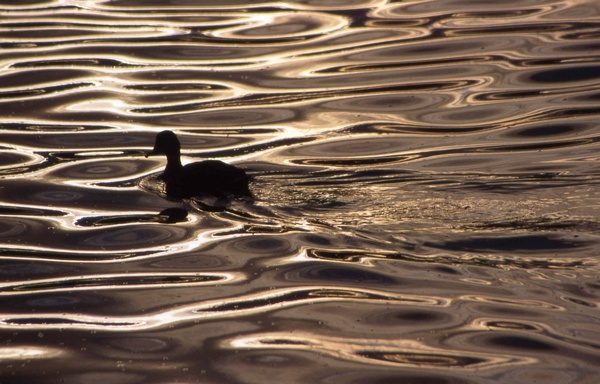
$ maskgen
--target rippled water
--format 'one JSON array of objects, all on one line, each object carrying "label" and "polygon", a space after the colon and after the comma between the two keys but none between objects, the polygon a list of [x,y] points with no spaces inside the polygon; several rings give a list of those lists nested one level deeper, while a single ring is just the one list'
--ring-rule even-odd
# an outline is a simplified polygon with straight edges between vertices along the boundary
[{"label": "rippled water", "polygon": [[[0,296],[0,382],[7,383],[596,383],[600,381],[599,221],[600,207],[600,3],[595,0],[414,0],[197,1],[193,0],[37,1],[0,1]],[[208,157],[236,164],[251,173],[254,202],[234,200],[224,212],[210,212],[189,201],[172,201],[139,184],[162,169],[166,160],[142,156],[152,147],[157,131],[175,130],[183,143],[186,163]]]}]

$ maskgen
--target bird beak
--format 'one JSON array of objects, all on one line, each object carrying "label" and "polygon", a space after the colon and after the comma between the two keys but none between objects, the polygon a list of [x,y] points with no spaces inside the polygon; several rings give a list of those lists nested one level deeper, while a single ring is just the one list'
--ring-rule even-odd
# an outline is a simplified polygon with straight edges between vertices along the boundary
[{"label": "bird beak", "polygon": [[157,154],[153,149],[152,151],[146,152],[145,157],[148,158],[149,156],[153,156]]}]

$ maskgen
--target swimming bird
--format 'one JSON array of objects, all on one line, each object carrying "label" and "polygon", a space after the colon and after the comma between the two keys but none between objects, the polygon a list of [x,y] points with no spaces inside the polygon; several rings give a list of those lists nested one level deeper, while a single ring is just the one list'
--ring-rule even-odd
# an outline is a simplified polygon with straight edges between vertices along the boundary
[{"label": "swimming bird", "polygon": [[157,134],[153,150],[147,153],[146,156],[164,154],[167,158],[167,163],[164,172],[157,178],[165,182],[167,196],[175,198],[189,198],[206,195],[212,195],[220,198],[229,196],[242,197],[252,197],[248,184],[249,178],[245,171],[232,165],[216,160],[207,160],[189,164],[182,166],[180,157],[181,145],[176,135],[172,131],[166,130]]}]

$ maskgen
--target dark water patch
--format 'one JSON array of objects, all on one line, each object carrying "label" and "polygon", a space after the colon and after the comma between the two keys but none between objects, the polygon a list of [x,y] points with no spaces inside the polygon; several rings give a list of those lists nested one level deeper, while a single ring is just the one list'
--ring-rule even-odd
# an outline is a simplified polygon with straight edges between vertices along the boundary
[{"label": "dark water patch", "polygon": [[37,219],[27,218],[18,218],[4,218],[0,224],[0,237],[4,244],[17,244],[22,243],[22,238],[34,238],[33,233],[47,233],[47,229],[55,223],[51,221],[45,221]]},{"label": "dark water patch", "polygon": [[355,134],[413,134],[417,135],[419,134],[428,135],[432,134],[439,135],[446,135],[454,133],[467,133],[481,131],[488,131],[496,128],[495,124],[477,126],[475,125],[467,127],[445,126],[433,126],[429,125],[425,126],[417,126],[408,124],[392,123],[367,123],[363,124],[349,126],[338,132],[340,133]]},{"label": "dark water patch", "polygon": [[97,311],[110,303],[110,301],[107,297],[96,293],[76,292],[47,292],[41,291],[34,294],[30,293],[26,296],[4,292],[5,297],[4,299],[6,307],[10,309],[13,313],[18,313],[23,314],[27,313],[34,314],[38,312],[75,312],[85,310],[89,312]]},{"label": "dark water patch", "polygon": [[138,337],[121,337],[112,339],[102,340],[112,347],[122,351],[129,352],[136,354],[147,354],[164,353],[171,350],[173,342],[165,338],[155,337],[145,337],[142,336]]},{"label": "dark water patch", "polygon": [[[92,24],[73,24],[63,23],[59,24],[44,22],[23,22],[19,23],[7,23],[2,26],[9,29],[5,36],[9,39],[24,41],[30,41],[40,39],[53,39],[63,41],[67,41],[69,37],[75,37],[85,38],[89,36],[99,35],[104,33],[98,27]],[[117,31],[119,27],[114,27],[113,32]]]},{"label": "dark water patch", "polygon": [[281,370],[285,369],[287,367],[291,368],[297,364],[300,364],[304,361],[293,356],[289,356],[289,354],[280,352],[276,353],[262,352],[264,353],[256,352],[249,353],[245,353],[244,362],[249,365],[260,367],[268,367],[272,369],[275,368]]},{"label": "dark water patch", "polygon": [[527,309],[506,305],[482,304],[478,304],[476,307],[478,313],[504,319],[508,318],[515,319],[520,319],[523,321],[526,319],[536,319],[540,317],[546,316],[547,315],[543,312],[538,311],[534,308]]},{"label": "dark water patch", "polygon": [[[34,189],[31,195],[31,201],[37,201],[40,203],[54,204],[67,203],[71,203],[82,200],[85,196],[80,192],[78,192],[71,188],[49,189],[45,190],[42,188],[37,189],[39,190]],[[29,196],[22,196],[26,198]]]},{"label": "dark water patch", "polygon": [[55,276],[72,274],[77,271],[77,267],[66,265],[55,265],[38,261],[34,261],[11,259],[5,259],[0,267],[0,275],[5,283],[12,281],[17,281],[20,279],[25,279],[38,278],[42,276]]},{"label": "dark water patch", "polygon": [[513,336],[505,335],[503,336],[493,336],[486,338],[485,342],[498,347],[511,348],[515,348],[521,350],[534,350],[542,352],[553,351],[558,350],[554,345],[537,339],[530,336]]},{"label": "dark water patch", "polygon": [[586,284],[568,283],[569,282],[561,284],[565,292],[573,296],[579,296],[580,298],[584,298],[590,300],[595,300],[595,294],[594,290],[599,289],[593,284]]},{"label": "dark water patch", "polygon": [[48,209],[40,207],[14,206],[0,206],[0,215],[11,216],[64,216],[68,215],[68,212],[57,210]]},{"label": "dark water patch", "polygon": [[333,266],[309,265],[295,270],[290,270],[285,273],[286,280],[295,281],[314,281],[329,282],[337,284],[347,284],[351,286],[378,285],[397,285],[402,283],[389,276],[362,268],[350,266],[342,266],[344,265]]},{"label": "dark water patch", "polygon": [[[58,164],[57,159],[53,159],[42,156],[43,157],[29,156],[28,157],[22,156],[14,156],[12,154],[2,157],[6,158],[10,158],[11,164],[6,167],[0,167],[0,177],[21,174],[36,172],[55,165]],[[23,160],[25,161],[18,161]]]},{"label": "dark water patch", "polygon": [[96,230],[92,228],[91,233],[87,233],[77,236],[64,237],[64,243],[67,247],[72,246],[76,246],[82,250],[102,249],[109,250],[140,248],[144,249],[150,246],[154,248],[163,244],[167,244],[180,241],[185,239],[189,236],[189,231],[181,228],[177,228],[173,226],[159,226],[148,227],[140,225],[132,225],[128,228],[116,227]]},{"label": "dark water patch", "polygon": [[562,83],[590,81],[600,78],[600,66],[573,66],[573,67],[554,69],[540,71],[531,75],[530,76],[531,81],[545,83]]},{"label": "dark water patch", "polygon": [[473,97],[473,101],[479,101],[483,102],[492,101],[506,100],[527,99],[541,96],[546,90],[530,90],[528,91],[515,91],[493,92],[487,92],[478,94]]},{"label": "dark water patch", "polygon": [[545,127],[539,127],[524,129],[519,132],[511,132],[516,136],[532,137],[560,135],[573,133],[574,129],[572,127],[556,126],[549,126]]},{"label": "dark water patch", "polygon": [[[447,36],[456,37],[475,35],[479,35],[483,31],[490,34],[532,34],[539,33],[550,34],[565,31],[569,31],[578,27],[586,28],[586,22],[581,25],[574,23],[542,23],[538,24],[532,23],[533,24],[521,25],[491,26],[485,27],[479,26],[470,30],[466,28],[459,30],[450,30],[446,32]],[[500,14],[498,17],[502,17]]]},{"label": "dark water patch", "polygon": [[[551,112],[545,117],[548,119],[577,118],[588,116],[595,116],[600,114],[600,108],[589,108],[584,107],[580,108],[573,108],[559,109]],[[588,140],[588,142],[596,142],[596,139],[592,140]],[[580,142],[577,144],[586,144],[581,142]]]},{"label": "dark water patch", "polygon": [[434,266],[431,270],[440,274],[453,275],[461,275],[461,272],[454,268],[452,268],[448,266],[442,265],[437,265],[439,266]]},{"label": "dark water patch", "polygon": [[352,370],[348,372],[341,373],[328,377],[326,381],[336,384],[357,384],[367,382],[374,384],[395,384],[400,383],[423,384],[472,384],[475,382],[468,379],[460,378],[450,374],[432,373],[428,374],[424,373],[420,374],[414,373],[386,373],[368,369],[366,370]]},{"label": "dark water patch", "polygon": [[123,80],[126,81],[126,89],[136,85],[140,87],[147,85],[152,87],[156,84],[170,83],[194,85],[200,84],[201,86],[208,85],[215,88],[215,91],[227,91],[231,92],[235,90],[233,84],[230,84],[232,77],[225,75],[220,75],[217,72],[207,75],[205,70],[198,68],[190,68],[178,66],[174,67],[163,68],[159,71],[155,68],[151,67],[147,68],[142,68],[123,74]]},{"label": "dark water patch", "polygon": [[13,173],[15,168],[22,170],[26,167],[20,166],[24,163],[36,163],[40,161],[38,158],[29,154],[22,154],[13,152],[3,151],[0,154],[0,173],[5,175]]},{"label": "dark water patch", "polygon": [[367,323],[379,327],[422,327],[427,328],[433,326],[437,326],[447,324],[451,319],[450,315],[442,311],[430,309],[412,309],[389,308],[367,315],[366,319]]},{"label": "dark water patch", "polygon": [[546,235],[535,235],[502,237],[479,237],[467,239],[448,241],[440,243],[426,243],[425,246],[432,246],[455,251],[459,250],[467,252],[470,251],[480,252],[493,250],[502,252],[513,251],[526,251],[530,252],[534,251],[543,252],[552,251],[557,252],[567,250],[573,251],[581,247],[588,247],[592,245],[586,241],[572,238],[568,239],[564,237],[552,234]]},{"label": "dark water patch", "polygon": [[600,93],[596,92],[593,92],[589,93],[583,93],[574,98],[576,101],[585,102],[597,102],[597,100],[600,100]]},{"label": "dark water patch", "polygon": [[584,299],[567,296],[563,296],[562,299],[568,302],[572,303],[589,308],[599,308],[600,306],[596,302],[588,300],[584,300]]},{"label": "dark water patch", "polygon": [[565,231],[563,230],[577,231],[594,232],[600,228],[600,223],[594,221],[578,220],[570,220],[567,218],[537,218],[533,219],[526,219],[509,221],[493,222],[489,222],[484,224],[472,226],[467,226],[464,228],[475,229],[503,229],[501,228],[518,230],[541,231]]},{"label": "dark water patch", "polygon": [[543,142],[503,145],[505,146],[496,146],[485,148],[485,151],[494,152],[500,152],[498,151],[507,152],[530,151],[535,151],[565,148],[572,146],[575,146],[591,144],[597,142],[598,138],[579,138],[576,142],[570,141],[559,141],[559,140],[551,142],[547,141]]},{"label": "dark water patch", "polygon": [[[200,82],[192,83],[184,82],[186,83],[176,82],[164,82],[160,83],[151,83],[127,85],[123,88],[138,91],[170,92],[199,91],[201,91],[203,96],[205,91],[212,91],[230,90],[230,88],[224,85],[216,83]],[[214,93],[206,93],[206,95],[211,95]]]},{"label": "dark water patch", "polygon": [[42,88],[22,90],[10,91],[5,91],[0,94],[0,99],[14,99],[27,98],[31,99],[40,96],[46,96],[55,93],[68,92],[66,91],[76,90],[88,87],[92,87],[95,85],[92,83],[72,83],[70,84],[44,87]]},{"label": "dark water patch", "polygon": [[523,137],[527,138],[530,137],[540,137],[551,136],[564,135],[581,134],[585,132],[585,126],[577,125],[545,125],[541,126],[526,127],[513,129],[506,135],[509,137],[516,137],[514,138]]},{"label": "dark water patch", "polygon": [[201,270],[217,268],[222,268],[231,265],[231,262],[225,258],[217,255],[199,254],[194,254],[190,255],[169,255],[148,263],[151,268],[161,270],[171,270],[175,269],[188,270]]},{"label": "dark water patch", "polygon": [[313,245],[317,245],[321,246],[328,245],[332,245],[332,241],[326,237],[321,235],[313,234],[308,234],[300,237],[303,242],[303,243],[307,243]]},{"label": "dark water patch", "polygon": [[518,106],[506,105],[488,105],[472,106],[461,108],[449,109],[426,114],[421,114],[419,118],[436,125],[445,122],[453,122],[456,124],[465,125],[480,124],[491,121],[496,122],[510,119],[518,111]]},{"label": "dark water patch", "polygon": [[268,257],[269,256],[282,256],[288,254],[295,254],[297,251],[297,245],[282,237],[276,237],[264,235],[256,235],[241,239],[233,239],[221,242],[219,248],[223,248],[221,252],[225,254],[242,255],[245,257],[252,256]]}]

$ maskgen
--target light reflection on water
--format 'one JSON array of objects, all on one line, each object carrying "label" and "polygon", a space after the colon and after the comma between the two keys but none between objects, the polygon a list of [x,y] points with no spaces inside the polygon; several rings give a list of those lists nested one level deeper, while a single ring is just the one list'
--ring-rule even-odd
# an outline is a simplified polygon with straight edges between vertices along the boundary
[{"label": "light reflection on water", "polygon": [[[277,2],[188,1],[32,2],[0,2],[0,181],[0,335],[0,381],[159,383],[167,382],[480,383],[594,383],[600,380],[598,316],[600,282],[597,251],[600,207],[598,188],[599,5],[593,0],[531,0],[503,2],[426,1],[394,2],[381,0]],[[234,164],[250,173],[255,201],[231,200],[226,211],[210,210],[198,202],[171,201],[153,179],[165,160],[144,157],[159,130],[175,130],[183,145],[184,163],[211,156]]]}]

